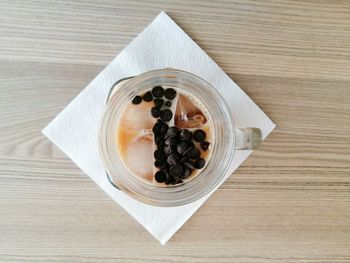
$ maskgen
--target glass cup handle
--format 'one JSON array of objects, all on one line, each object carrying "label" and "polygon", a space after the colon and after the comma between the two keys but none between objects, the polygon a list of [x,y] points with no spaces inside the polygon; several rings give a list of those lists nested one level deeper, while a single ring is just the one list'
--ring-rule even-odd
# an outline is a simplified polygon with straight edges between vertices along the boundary
[{"label": "glass cup handle", "polygon": [[255,149],[259,147],[262,141],[262,134],[260,129],[258,128],[236,128],[235,130],[236,136],[235,149],[238,150],[250,150]]}]

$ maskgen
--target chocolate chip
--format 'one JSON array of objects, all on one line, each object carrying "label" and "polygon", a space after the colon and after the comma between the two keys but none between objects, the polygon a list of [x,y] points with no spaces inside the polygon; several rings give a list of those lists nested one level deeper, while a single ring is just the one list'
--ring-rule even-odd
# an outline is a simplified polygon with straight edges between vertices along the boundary
[{"label": "chocolate chip", "polygon": [[200,146],[205,152],[209,147],[210,143],[206,141],[202,141],[200,144]]},{"label": "chocolate chip", "polygon": [[200,151],[198,149],[192,148],[194,149],[190,149],[192,150],[188,152],[187,155],[189,157],[192,159],[196,159],[200,157]]},{"label": "chocolate chip", "polygon": [[197,130],[193,133],[193,138],[196,142],[200,142],[204,141],[206,137],[206,133],[203,130],[199,129]]},{"label": "chocolate chip", "polygon": [[184,164],[186,162],[190,162],[190,158],[186,156],[185,156],[181,158],[179,162],[179,164]]},{"label": "chocolate chip", "polygon": [[179,142],[181,143],[177,144],[177,151],[179,154],[183,154],[188,148],[188,146],[186,142]]},{"label": "chocolate chip", "polygon": [[180,159],[180,155],[179,155],[176,153],[172,153],[168,156],[167,161],[167,163],[172,166],[176,165],[179,161]]},{"label": "chocolate chip", "polygon": [[160,108],[161,108],[162,104],[163,106],[164,100],[162,99],[157,99],[159,98],[155,99],[154,100],[155,107]]},{"label": "chocolate chip", "polygon": [[166,177],[165,184],[170,184],[173,179],[174,178],[170,175],[169,170],[168,168],[163,168],[165,169],[160,170],[165,173]]},{"label": "chocolate chip", "polygon": [[166,89],[164,93],[165,97],[169,100],[173,100],[176,96],[176,92],[173,88],[169,88],[167,89]]},{"label": "chocolate chip", "polygon": [[175,166],[171,166],[170,169],[170,175],[172,175],[174,177],[181,177],[183,172],[183,167],[180,165],[173,165]]},{"label": "chocolate chip", "polygon": [[167,185],[172,183],[174,180],[173,176],[172,176],[168,173],[167,172],[166,177],[165,184]]},{"label": "chocolate chip", "polygon": [[167,164],[166,163],[164,160],[160,161],[161,160],[157,160],[154,162],[154,166],[160,168],[165,168]]},{"label": "chocolate chip", "polygon": [[161,141],[157,144],[158,148],[164,151],[163,148],[164,150],[165,144],[163,139],[162,141]]},{"label": "chocolate chip", "polygon": [[193,149],[195,148],[192,146],[193,147],[189,146],[187,150],[184,152],[183,153],[184,156],[187,156],[189,152]]},{"label": "chocolate chip", "polygon": [[164,135],[166,134],[169,127],[166,123],[162,122],[161,121],[162,126],[161,127],[160,133]]},{"label": "chocolate chip", "polygon": [[175,146],[165,145],[164,148],[164,152],[166,156],[170,155],[172,153],[176,152],[176,148]]},{"label": "chocolate chip", "polygon": [[158,145],[158,146],[164,141],[164,137],[161,135],[155,135],[154,137],[156,145]]},{"label": "chocolate chip", "polygon": [[205,160],[202,158],[198,158],[195,162],[194,166],[198,169],[202,169],[205,165]]},{"label": "chocolate chip", "polygon": [[184,179],[188,178],[191,174],[193,170],[188,168],[184,168],[184,170],[183,174],[181,178]]},{"label": "chocolate chip", "polygon": [[132,101],[132,103],[136,105],[141,103],[142,99],[141,96],[135,96]]},{"label": "chocolate chip", "polygon": [[190,140],[192,135],[190,131],[186,129],[182,129],[179,134],[179,136],[180,140],[185,141],[189,140],[189,138]]},{"label": "chocolate chip", "polygon": [[162,123],[160,122],[156,122],[158,123],[155,123],[152,129],[152,132],[155,134],[160,134],[161,132],[162,127]]},{"label": "chocolate chip", "polygon": [[161,112],[161,110],[160,109],[156,107],[152,107],[151,111],[151,115],[155,118],[158,118],[160,116]]},{"label": "chocolate chip", "polygon": [[154,153],[154,158],[157,160],[161,160],[161,161],[165,159],[165,157],[164,153],[161,149],[157,149]]},{"label": "chocolate chip", "polygon": [[170,137],[176,137],[178,133],[178,128],[174,126],[171,126],[168,130],[167,132],[167,136]]},{"label": "chocolate chip", "polygon": [[167,101],[163,104],[166,105],[164,106],[171,107],[172,104],[171,101]]},{"label": "chocolate chip", "polygon": [[160,119],[165,122],[167,122],[171,120],[173,115],[173,113],[168,109],[164,109],[166,110],[162,110],[160,114]]},{"label": "chocolate chip", "polygon": [[189,148],[190,147],[194,147],[195,146],[192,140],[190,140],[186,141],[186,142]]},{"label": "chocolate chip", "polygon": [[143,98],[144,101],[148,102],[152,101],[153,97],[150,91],[149,91],[145,93],[142,98]]},{"label": "chocolate chip", "polygon": [[177,139],[174,137],[170,137],[166,139],[165,142],[166,145],[169,145],[173,146],[177,144]]},{"label": "chocolate chip", "polygon": [[191,162],[186,162],[185,161],[184,166],[189,169],[194,170],[196,169],[193,163],[190,161]]},{"label": "chocolate chip", "polygon": [[166,178],[166,174],[162,171],[157,171],[155,174],[155,179],[158,183],[162,183],[165,182]]},{"label": "chocolate chip", "polygon": [[157,86],[152,89],[152,94],[155,98],[159,98],[163,97],[164,93],[164,89],[160,86]]},{"label": "chocolate chip", "polygon": [[182,178],[176,177],[174,177],[174,181],[172,181],[172,183],[173,185],[178,184],[184,182],[180,179]]}]

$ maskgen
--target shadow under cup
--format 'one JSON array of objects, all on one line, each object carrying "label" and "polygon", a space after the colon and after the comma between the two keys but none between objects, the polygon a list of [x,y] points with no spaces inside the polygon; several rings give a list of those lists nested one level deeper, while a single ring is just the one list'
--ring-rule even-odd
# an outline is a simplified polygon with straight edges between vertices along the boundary
[{"label": "shadow under cup", "polygon": [[[170,207],[184,205],[199,199],[217,187],[220,182],[226,174],[233,157],[235,142],[235,132],[233,120],[228,107],[225,101],[215,89],[208,83],[202,79],[188,72],[172,69],[162,69],[147,72],[124,81],[113,87],[115,90],[111,93],[107,102],[99,133],[99,144],[100,156],[103,164],[109,177],[110,182],[131,197],[146,204],[157,206]],[[211,144],[211,154],[206,166],[192,179],[181,184],[163,187],[146,183],[132,174],[125,166],[119,154],[116,143],[116,134],[119,117],[126,106],[135,96],[141,94],[155,86],[172,86],[192,94],[200,100],[209,113],[212,120],[212,133],[215,137]]]}]

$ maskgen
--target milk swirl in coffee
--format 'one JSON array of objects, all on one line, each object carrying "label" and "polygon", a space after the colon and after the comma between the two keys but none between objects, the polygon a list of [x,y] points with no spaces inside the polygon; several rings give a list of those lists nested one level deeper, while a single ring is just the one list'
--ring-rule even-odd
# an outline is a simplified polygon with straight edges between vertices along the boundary
[{"label": "milk swirl in coffee", "polygon": [[136,177],[147,183],[153,184],[158,186],[177,185],[188,181],[199,175],[209,161],[212,149],[213,142],[215,138],[213,132],[211,116],[203,104],[195,95],[177,87],[163,86],[157,86],[133,98],[124,109],[120,117],[119,116],[116,138],[116,145],[121,158],[126,168]]}]

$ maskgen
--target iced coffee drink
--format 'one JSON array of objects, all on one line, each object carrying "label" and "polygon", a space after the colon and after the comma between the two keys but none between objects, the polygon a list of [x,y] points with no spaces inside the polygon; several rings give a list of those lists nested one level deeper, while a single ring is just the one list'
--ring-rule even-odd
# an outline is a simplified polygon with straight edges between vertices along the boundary
[{"label": "iced coffee drink", "polygon": [[147,183],[159,186],[176,185],[190,180],[199,175],[209,160],[214,137],[211,117],[203,104],[195,95],[176,87],[168,86],[156,86],[142,94],[135,96],[125,108],[119,118],[117,126],[116,143],[119,154],[125,166],[134,176]]}]

